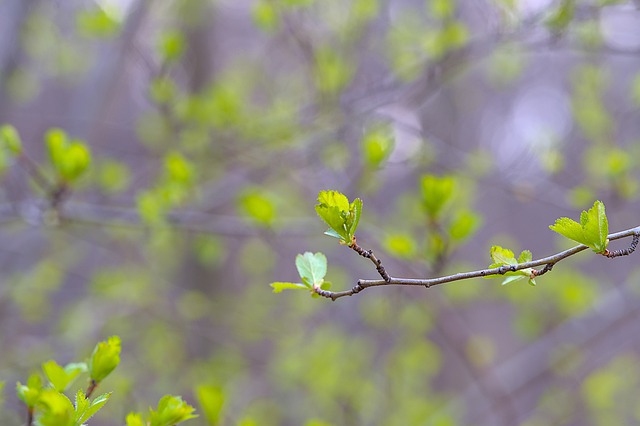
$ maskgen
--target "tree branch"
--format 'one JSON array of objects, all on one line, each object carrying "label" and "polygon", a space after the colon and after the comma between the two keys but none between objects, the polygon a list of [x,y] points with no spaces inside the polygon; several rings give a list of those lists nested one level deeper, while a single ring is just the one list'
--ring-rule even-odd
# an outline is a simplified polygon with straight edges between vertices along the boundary
[{"label": "tree branch", "polygon": [[361,247],[357,244],[355,236],[354,235],[352,243],[348,246],[351,248],[363,257],[370,259],[375,266],[378,272],[385,282],[390,282],[391,278],[385,269],[381,262],[374,254],[372,250],[366,250]]},{"label": "tree branch", "polygon": [[[424,286],[428,288],[433,286],[450,282],[480,277],[484,277],[496,275],[503,275],[508,272],[513,272],[524,269],[545,265],[544,268],[538,271],[534,271],[534,275],[539,276],[551,270],[555,264],[568,257],[572,256],[589,248],[587,245],[579,245],[569,249],[547,257],[532,261],[509,266],[504,266],[455,274],[441,277],[421,279],[411,278],[396,278],[388,276],[389,280],[370,280],[360,279],[352,289],[339,292],[335,292],[323,290],[318,290],[315,292],[321,296],[335,300],[341,297],[354,295],[369,287],[393,285]],[[629,254],[635,249],[640,233],[640,226],[611,234],[607,238],[611,241],[633,236],[633,242],[630,248],[619,252],[625,252]],[[616,257],[607,255],[608,251],[603,254],[608,257]]]}]

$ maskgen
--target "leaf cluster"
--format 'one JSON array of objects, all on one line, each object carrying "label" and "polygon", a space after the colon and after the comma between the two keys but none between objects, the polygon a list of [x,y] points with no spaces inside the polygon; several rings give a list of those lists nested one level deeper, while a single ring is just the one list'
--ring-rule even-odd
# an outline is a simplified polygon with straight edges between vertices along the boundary
[{"label": "leaf cluster", "polygon": [[357,198],[351,203],[345,195],[335,190],[327,190],[319,193],[315,210],[320,217],[329,227],[325,234],[335,238],[339,239],[341,244],[352,245],[360,218],[362,211],[363,204],[361,199]]},{"label": "leaf cluster", "polygon": [[604,204],[600,201],[595,201],[593,206],[587,211],[582,211],[580,218],[580,223],[566,217],[562,217],[556,220],[555,224],[550,226],[550,229],[572,240],[590,247],[595,253],[605,253],[609,242],[607,238],[608,234],[608,221],[606,216]]},{"label": "leaf cluster", "polygon": [[[532,260],[532,254],[528,249],[521,252],[517,259],[515,258],[514,254],[511,250],[497,246],[491,246],[490,255],[493,262],[489,267],[491,269],[503,266],[516,266],[519,264],[529,262]],[[527,268],[515,271],[509,271],[504,274],[506,277],[501,284],[504,285],[527,278],[530,285],[535,286],[536,284],[534,272],[533,268]]]},{"label": "leaf cluster", "polygon": [[45,135],[45,143],[48,150],[49,158],[58,178],[65,182],[73,182],[86,172],[91,162],[91,154],[89,148],[83,141],[76,139],[71,140],[66,133],[62,129],[52,128]]},{"label": "leaf cluster", "polygon": [[278,293],[286,289],[306,289],[310,291],[315,295],[315,289],[321,289],[326,290],[330,288],[330,283],[324,280],[327,270],[327,259],[323,253],[316,253],[306,252],[303,254],[297,254],[295,264],[302,281],[301,283],[285,282],[276,282],[270,283],[274,293]]},{"label": "leaf cluster", "polygon": [[35,413],[35,421],[38,426],[82,426],[107,403],[112,393],[105,393],[90,400],[90,392],[84,393],[81,389],[77,390],[74,403],[64,394],[82,373],[89,373],[90,383],[90,389],[95,387],[115,369],[119,363],[120,339],[116,335],[105,341],[97,344],[88,363],[83,362],[66,364],[63,368],[54,360],[45,361],[42,365],[42,370],[48,382],[44,384],[40,375],[35,373],[30,376],[26,384],[17,381],[16,388],[16,393],[19,398],[27,407],[29,411]]},{"label": "leaf cluster", "polygon": [[137,206],[139,214],[143,221],[148,224],[158,224],[163,222],[167,213],[174,207],[181,205],[188,197],[192,193],[195,181],[195,167],[186,157],[177,151],[170,151],[165,155],[163,173],[155,186],[145,191],[139,193],[137,199]]},{"label": "leaf cluster", "polygon": [[[91,393],[120,363],[121,342],[119,336],[113,336],[96,345],[88,362],[70,363],[63,367],[52,359],[42,364],[42,369],[48,381],[46,385],[39,374],[35,373],[30,376],[26,384],[18,382],[16,386],[17,395],[33,416],[35,426],[86,426],[86,422],[100,410],[108,401],[113,393],[108,392],[91,399]],[[177,396],[167,395],[161,398],[156,409],[150,409],[146,420],[140,413],[130,413],[126,419],[127,426],[172,426],[198,416],[194,414],[195,409]],[[65,393],[81,373],[89,373],[89,387],[86,393],[80,389],[76,391],[73,404]]]},{"label": "leaf cluster", "polygon": [[173,426],[190,419],[198,417],[194,414],[195,408],[188,404],[179,396],[165,395],[159,401],[156,409],[149,408],[149,412],[145,419],[141,413],[131,413],[127,415],[126,422],[126,426]]}]

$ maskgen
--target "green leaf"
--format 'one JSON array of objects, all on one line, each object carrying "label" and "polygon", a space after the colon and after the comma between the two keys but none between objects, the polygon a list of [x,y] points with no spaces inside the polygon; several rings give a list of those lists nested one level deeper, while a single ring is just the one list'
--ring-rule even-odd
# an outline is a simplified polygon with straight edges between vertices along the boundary
[{"label": "green leaf", "polygon": [[149,426],[172,426],[189,419],[199,417],[193,413],[195,408],[186,403],[180,396],[166,395],[160,399],[156,410],[150,410],[149,417]]},{"label": "green leaf", "polygon": [[443,28],[439,38],[444,42],[447,49],[456,49],[462,47],[466,44],[469,39],[469,29],[463,22],[459,21],[452,21]]},{"label": "green leaf", "polygon": [[72,403],[64,394],[60,393],[53,389],[44,389],[41,393],[36,410],[37,414],[36,426],[76,426],[75,419],[75,410]]},{"label": "green leaf", "polygon": [[320,191],[317,200],[319,204],[328,206],[337,207],[341,211],[348,211],[350,206],[348,199],[345,195],[337,191],[333,190],[329,190],[327,191]]},{"label": "green leaf", "polygon": [[573,19],[575,10],[575,0],[563,0],[558,7],[548,19],[546,20],[546,24],[549,29],[556,32],[560,32],[566,29]]},{"label": "green leaf", "polygon": [[260,28],[265,31],[272,31],[278,28],[280,22],[280,18],[275,6],[273,3],[267,0],[259,0],[255,5],[252,11],[253,22]]},{"label": "green leaf", "polygon": [[334,94],[348,84],[351,79],[353,72],[351,64],[347,62],[347,56],[340,54],[339,50],[334,48],[321,46],[316,49],[314,57],[315,59],[315,68],[314,70],[316,86],[320,92],[328,94]]},{"label": "green leaf", "polygon": [[377,128],[366,133],[362,141],[362,147],[365,163],[371,167],[378,167],[388,158],[394,147],[394,140],[390,129],[382,127],[381,128]]},{"label": "green leaf", "polygon": [[296,267],[304,283],[307,283],[315,287],[320,287],[324,281],[324,277],[327,271],[327,260],[324,254],[319,252],[314,254],[310,252],[304,252],[306,253],[297,255],[296,260]]},{"label": "green leaf", "polygon": [[78,31],[86,37],[103,38],[107,38],[116,34],[120,26],[119,22],[114,19],[110,14],[101,7],[97,7],[87,10],[81,10],[76,16],[76,26]]},{"label": "green leaf", "polygon": [[112,393],[106,393],[99,396],[90,402],[81,390],[79,390],[76,395],[76,424],[81,425],[98,412],[108,401]]},{"label": "green leaf", "polygon": [[471,211],[464,210],[456,213],[449,225],[449,234],[453,240],[461,241],[471,237],[478,228],[482,221],[479,215]]},{"label": "green leaf", "polygon": [[127,189],[131,181],[131,172],[126,164],[113,160],[105,160],[100,166],[98,179],[101,189],[108,193],[117,193]]},{"label": "green leaf", "polygon": [[178,31],[168,31],[162,35],[159,48],[163,62],[172,62],[178,60],[182,55],[184,51],[185,43],[184,35]]},{"label": "green leaf", "polygon": [[392,233],[394,234],[387,235],[384,240],[384,248],[392,255],[399,258],[408,259],[412,257],[416,254],[416,243],[415,239],[412,235],[404,233]]},{"label": "green leaf", "polygon": [[250,189],[243,191],[238,200],[239,207],[244,213],[252,218],[259,224],[267,227],[272,225],[276,217],[276,208],[272,198],[265,194],[264,191],[256,189]]},{"label": "green leaf", "polygon": [[340,239],[342,243],[348,245],[352,243],[361,215],[363,204],[361,199],[356,198],[351,204],[345,195],[337,191],[332,190],[328,191],[321,191],[318,196],[318,203],[315,207],[317,213],[321,218],[331,228],[324,234]]},{"label": "green leaf", "polygon": [[274,282],[269,285],[273,288],[273,293],[279,293],[287,289],[302,289],[309,290],[312,286],[301,283],[283,282]]},{"label": "green leaf", "polygon": [[139,413],[132,413],[134,412],[127,414],[126,421],[126,426],[147,426],[143,419],[142,415]]},{"label": "green leaf", "polygon": [[439,177],[431,175],[424,175],[421,181],[421,185],[422,203],[430,218],[435,219],[440,215],[452,200],[456,189],[456,183],[454,178],[449,176]]},{"label": "green leaf", "polygon": [[15,155],[20,155],[22,151],[22,143],[19,135],[17,131],[14,126],[7,124],[0,126],[0,143],[9,150],[8,151]]},{"label": "green leaf", "polygon": [[77,140],[69,141],[66,133],[60,129],[52,128],[45,135],[45,143],[48,149],[50,160],[59,177],[67,181],[72,182],[76,180],[86,171],[91,162],[91,154],[88,147],[81,141]]},{"label": "green leaf", "polygon": [[196,397],[209,426],[214,426],[219,425],[222,417],[221,413],[225,403],[225,393],[221,387],[208,385],[203,385],[196,388]]},{"label": "green leaf", "polygon": [[442,20],[452,17],[455,11],[456,3],[452,0],[431,0],[429,3],[429,9],[431,16],[437,19]]},{"label": "green leaf", "polygon": [[39,399],[40,394],[43,388],[42,381],[41,377],[37,374],[33,373],[29,378],[26,385],[24,385],[17,381],[16,388],[16,393],[19,398],[24,402],[26,406],[30,408],[34,407],[37,403]]},{"label": "green leaf", "polygon": [[338,239],[342,239],[343,237],[337,233],[337,232],[332,229],[328,229],[328,230],[324,232],[324,234]]},{"label": "green leaf", "polygon": [[329,225],[330,229],[324,234],[339,238],[343,243],[348,244],[350,241],[348,232],[345,226],[345,218],[341,216],[340,211],[337,207],[321,205],[316,205],[315,209],[318,215]]},{"label": "green leaf", "polygon": [[75,417],[74,419],[76,423],[78,423],[84,412],[89,408],[90,404],[90,400],[86,396],[82,390],[77,390],[75,398]]},{"label": "green leaf", "polygon": [[[492,246],[490,253],[491,258],[493,262],[489,267],[490,269],[497,268],[501,266],[517,266],[518,264],[528,262],[532,260],[532,253],[528,250],[522,251],[517,260],[514,255],[514,254],[511,250],[497,246]],[[532,277],[533,272],[533,268],[527,268],[515,271],[509,271],[504,274],[505,277],[502,283],[504,285],[518,281],[525,278],[529,279],[530,284],[535,285],[535,281]],[[486,278],[492,278],[496,276],[489,276]]]},{"label": "green leaf", "polygon": [[98,383],[105,379],[120,363],[121,342],[119,336],[112,336],[105,341],[98,343],[94,349],[88,365],[88,368],[91,379]]},{"label": "green leaf", "polygon": [[527,250],[523,250],[525,251],[522,251],[518,258],[518,263],[524,263],[532,261],[532,255],[531,251]]},{"label": "green leaf", "polygon": [[557,219],[554,225],[550,225],[550,229],[568,238],[591,248],[597,253],[601,253],[605,251],[608,245],[608,222],[606,217],[604,204],[600,201],[595,201],[593,207],[587,211],[583,211],[580,216],[580,224],[571,219],[564,217]]},{"label": "green leaf", "polygon": [[162,224],[165,219],[165,214],[167,211],[167,203],[159,195],[156,191],[142,191],[137,196],[137,210],[140,217],[145,224],[152,225]]},{"label": "green leaf", "polygon": [[514,254],[511,250],[503,248],[499,246],[492,246],[490,252],[491,259],[493,260],[495,267],[505,265],[511,266],[512,265],[517,265],[518,261],[515,259]]},{"label": "green leaf", "polygon": [[64,392],[78,375],[83,371],[82,367],[78,364],[71,364],[72,368],[68,366],[64,368],[62,366],[58,365],[56,361],[52,360],[42,363],[42,368],[45,375],[53,387],[55,389],[59,392]]},{"label": "green leaf", "polygon": [[152,80],[149,85],[149,92],[152,99],[159,105],[169,105],[176,100],[177,87],[174,81],[169,76],[160,76],[162,77],[157,77]]},{"label": "green leaf", "polygon": [[350,237],[354,235],[360,220],[361,215],[363,206],[363,202],[360,198],[356,198],[350,205],[349,214],[350,212],[347,222],[349,226],[349,231]]},{"label": "green leaf", "polygon": [[501,284],[502,285],[507,285],[507,284],[515,282],[525,278],[525,276],[521,275],[513,275],[506,277]]},{"label": "green leaf", "polygon": [[165,176],[167,181],[177,183],[188,186],[193,182],[194,176],[194,169],[192,164],[182,155],[176,151],[171,151],[165,157]]}]

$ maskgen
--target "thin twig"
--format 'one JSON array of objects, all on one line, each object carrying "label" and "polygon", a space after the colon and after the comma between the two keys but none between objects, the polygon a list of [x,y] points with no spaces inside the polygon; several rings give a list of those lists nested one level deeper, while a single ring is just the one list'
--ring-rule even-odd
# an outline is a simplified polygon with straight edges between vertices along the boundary
[{"label": "thin twig", "polygon": [[617,250],[613,251],[605,250],[603,255],[609,258],[614,258],[616,257],[629,255],[634,252],[638,244],[640,238],[640,234],[634,234],[632,242],[629,248],[625,249]]},{"label": "thin twig", "polygon": [[372,250],[366,250],[361,247],[357,244],[355,236],[354,235],[352,242],[349,246],[360,255],[371,260],[374,265],[375,265],[376,269],[385,282],[389,283],[391,279],[389,275],[386,271],[382,263],[374,254]]},{"label": "thin twig", "polygon": [[97,388],[98,384],[99,383],[94,380],[92,378],[85,394],[86,398],[90,398],[92,394],[95,390]]},{"label": "thin twig", "polygon": [[55,186],[44,174],[41,170],[40,166],[30,157],[26,153],[22,152],[18,157],[20,163],[36,184],[42,191],[48,194],[54,191]]},{"label": "thin twig", "polygon": [[40,165],[24,152],[19,155],[18,159],[23,168],[39,188],[45,193],[51,208],[56,210],[70,194],[70,189],[66,182],[62,181],[55,183],[50,180],[41,169]]},{"label": "thin twig", "polygon": [[[171,229],[181,232],[204,234],[214,234],[237,237],[258,236],[261,229],[248,220],[234,216],[227,216],[204,213],[194,210],[177,210],[167,213],[165,222],[153,225],[147,224],[141,219],[138,211],[134,208],[93,204],[71,201],[64,206],[60,213],[61,220],[68,223],[93,226],[112,227],[145,231],[151,229]],[[277,236],[298,238],[317,232],[309,226],[310,221],[304,218],[289,217],[274,221],[272,230]]]},{"label": "thin twig", "polygon": [[[393,285],[424,286],[428,288],[436,285],[473,278],[490,276],[495,275],[503,275],[508,272],[513,272],[524,269],[532,268],[544,265],[546,266],[539,272],[534,273],[534,275],[541,275],[551,270],[555,264],[568,257],[572,256],[589,248],[587,245],[579,245],[569,249],[547,257],[532,261],[509,266],[505,266],[461,273],[441,277],[424,279],[406,278],[396,278],[389,276],[389,280],[370,280],[360,279],[352,289],[340,292],[324,291],[316,291],[321,296],[335,300],[341,297],[354,295],[369,287]],[[640,226],[608,235],[610,241],[633,236],[635,241],[640,235]]]}]

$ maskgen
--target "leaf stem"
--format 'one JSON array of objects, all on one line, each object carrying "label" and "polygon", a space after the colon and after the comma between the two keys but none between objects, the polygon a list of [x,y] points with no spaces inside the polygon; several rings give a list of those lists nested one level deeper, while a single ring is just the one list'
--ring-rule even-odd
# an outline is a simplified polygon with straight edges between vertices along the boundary
[{"label": "leaf stem", "polygon": [[23,151],[18,157],[18,159],[26,172],[28,173],[39,188],[46,193],[51,193],[56,188],[44,174],[41,170],[40,166],[30,157]]},{"label": "leaf stem", "polygon": [[86,398],[89,399],[97,387],[98,386],[98,382],[92,379],[91,380],[89,386],[87,389],[87,391],[85,393]]},{"label": "leaf stem", "polygon": [[[392,285],[421,286],[429,287],[450,282],[495,275],[504,275],[505,273],[545,265],[543,269],[533,273],[538,276],[550,271],[557,262],[590,248],[582,244],[553,255],[539,259],[507,267],[505,266],[460,273],[441,277],[421,279],[413,278],[394,278],[390,276],[383,270],[388,279],[378,280],[372,280],[360,279],[352,289],[340,292],[324,291],[317,293],[321,296],[335,300],[342,297],[354,295],[369,287]],[[640,235],[640,226],[611,234],[607,237],[611,241],[628,237],[633,237],[635,244],[631,243],[634,250]],[[382,266],[379,260],[370,252],[359,247],[354,241],[350,247],[364,257],[370,258],[377,268]]]}]

